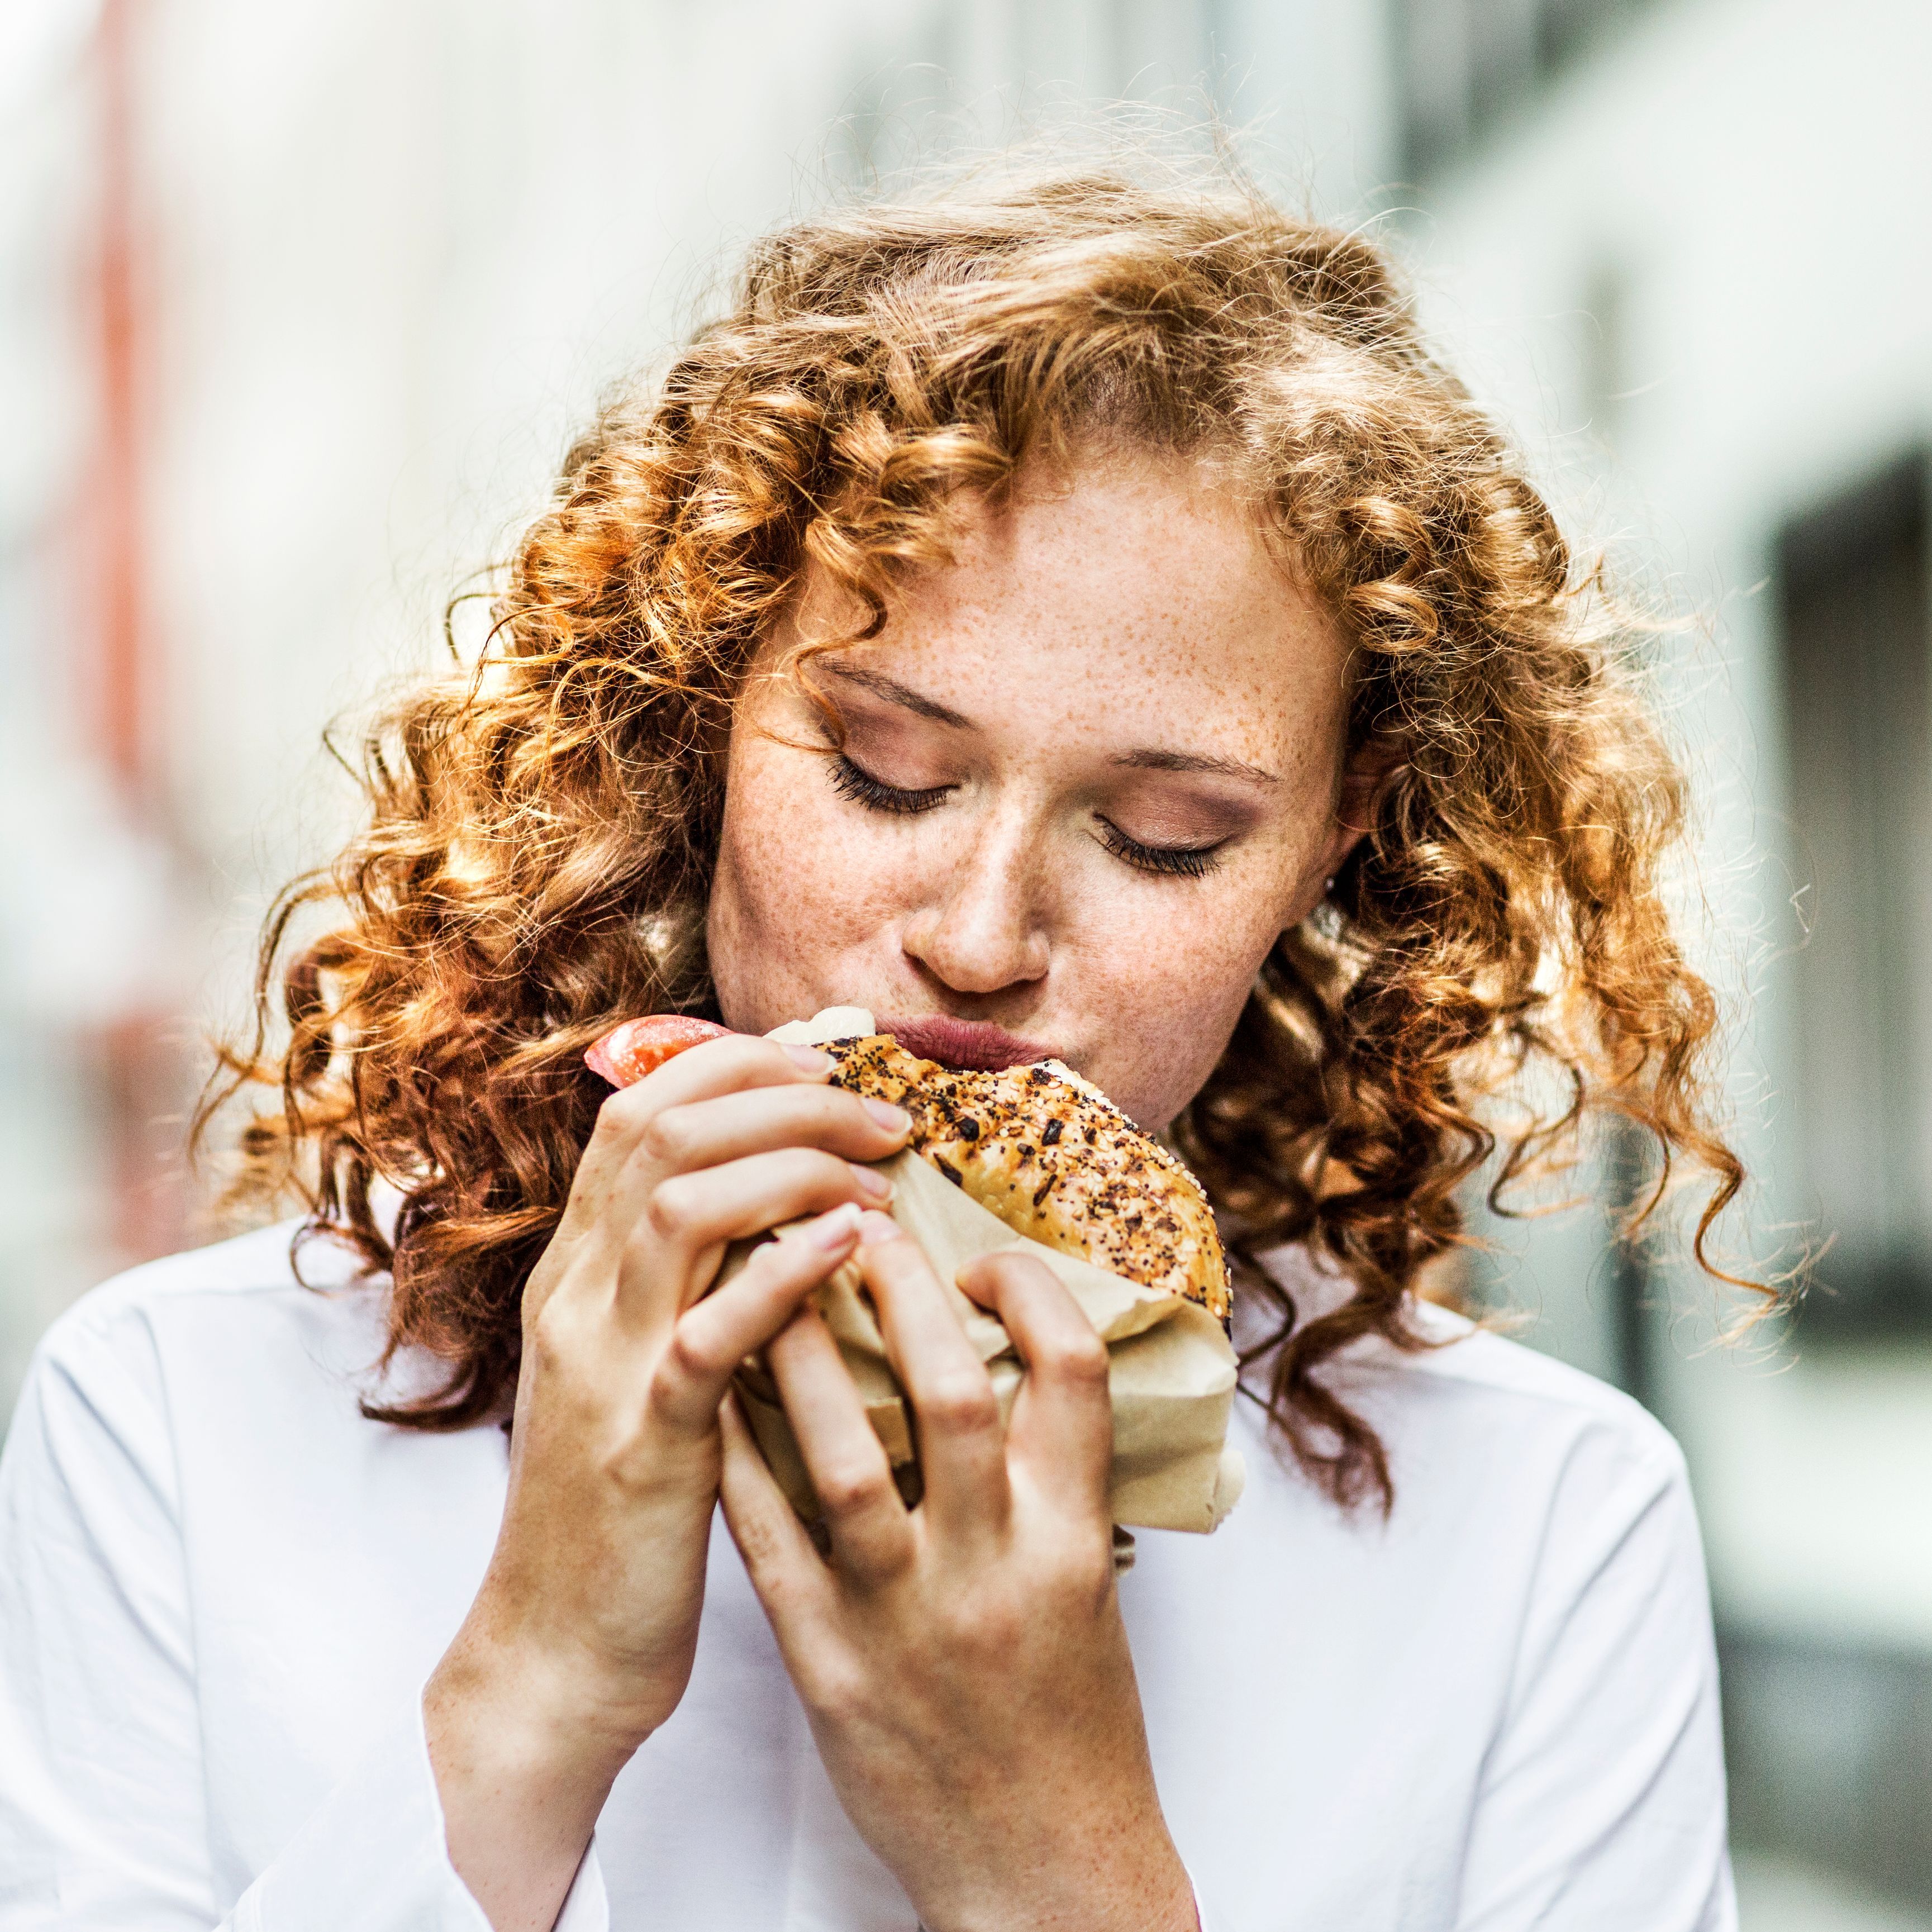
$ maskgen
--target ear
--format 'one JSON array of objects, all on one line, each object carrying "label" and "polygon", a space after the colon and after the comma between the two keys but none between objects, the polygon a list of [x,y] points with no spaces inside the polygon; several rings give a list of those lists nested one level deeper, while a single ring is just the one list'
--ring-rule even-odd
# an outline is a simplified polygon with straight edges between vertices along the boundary
[{"label": "ear", "polygon": [[1370,736],[1349,753],[1342,770],[1330,830],[1288,926],[1292,926],[1308,916],[1324,895],[1328,884],[1371,828],[1390,785],[1406,762],[1406,748],[1402,740],[1384,736]]},{"label": "ear", "polygon": [[1336,808],[1336,832],[1346,837],[1346,844],[1337,857],[1337,863],[1371,828],[1394,780],[1408,761],[1406,741],[1386,734],[1370,736],[1348,754],[1341,778]]}]

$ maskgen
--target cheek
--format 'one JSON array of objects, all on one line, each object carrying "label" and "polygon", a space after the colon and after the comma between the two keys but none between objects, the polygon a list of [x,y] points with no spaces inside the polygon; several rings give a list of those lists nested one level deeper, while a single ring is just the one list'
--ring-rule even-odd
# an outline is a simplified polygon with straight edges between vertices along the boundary
[{"label": "cheek", "polygon": [[1104,1086],[1145,1126],[1162,1128],[1206,1082],[1251,992],[1256,976],[1280,930],[1280,904],[1286,896],[1275,881],[1242,889],[1203,893],[1191,904],[1175,904],[1166,916],[1110,921],[1093,950],[1100,970],[1090,994],[1094,1010],[1108,1016],[1095,1057],[1094,1070]]},{"label": "cheek", "polygon": [[874,864],[826,782],[822,762],[815,754],[768,745],[733,754],[717,866],[707,917],[707,950],[721,1008],[729,1024],[756,1031],[810,1011],[822,988],[842,983],[835,964],[878,927],[882,916],[874,889]]}]

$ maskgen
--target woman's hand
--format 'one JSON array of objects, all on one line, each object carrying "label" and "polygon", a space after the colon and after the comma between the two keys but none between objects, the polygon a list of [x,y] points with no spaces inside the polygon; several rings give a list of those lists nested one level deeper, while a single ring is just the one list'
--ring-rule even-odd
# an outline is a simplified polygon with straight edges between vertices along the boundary
[{"label": "woman's hand", "polygon": [[[902,1145],[908,1125],[901,1112],[828,1086],[829,1055],[735,1034],[692,1049],[605,1102],[560,1223],[526,1287],[507,1500],[499,1538],[478,1598],[425,1693],[424,1719],[454,1864],[500,1932],[551,1925],[616,1773],[679,1702],[692,1668],[722,1457],[718,1405],[737,1364],[772,1340],[856,1243],[859,1207],[889,1196],[890,1184],[866,1167]],[[728,1243],[807,1216],[715,1294],[706,1297]]]},{"label": "woman's hand", "polygon": [[992,1257],[962,1276],[961,1287],[1002,1318],[1028,1372],[1004,1431],[989,1378],[918,1248],[884,1215],[867,1215],[860,1258],[892,1360],[916,1415],[925,1490],[919,1507],[908,1510],[827,1329],[815,1311],[802,1312],[766,1353],[826,1517],[832,1555],[822,1561],[765,1467],[734,1402],[727,1411],[724,1508],[844,1808],[862,1836],[900,1879],[930,1932],[987,1932],[1017,1927],[1192,1932],[1192,1892],[1162,1820],[1114,1583],[1106,1482],[1112,1444],[1106,1350],[1084,1315],[1048,1269],[1022,1256]]}]

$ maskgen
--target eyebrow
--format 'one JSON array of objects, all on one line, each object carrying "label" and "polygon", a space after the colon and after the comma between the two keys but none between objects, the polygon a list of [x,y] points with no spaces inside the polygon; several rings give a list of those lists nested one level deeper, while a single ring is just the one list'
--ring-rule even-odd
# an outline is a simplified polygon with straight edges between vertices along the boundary
[{"label": "eyebrow", "polygon": [[826,663],[822,666],[826,674],[838,680],[857,685],[892,704],[934,722],[958,729],[974,729],[974,720],[877,671],[854,665]]},{"label": "eyebrow", "polygon": [[1122,754],[1108,760],[1117,767],[1215,776],[1273,785],[1280,782],[1276,775],[1258,766],[1228,758],[1150,748]]},{"label": "eyebrow", "polygon": [[[1143,748],[1114,756],[1108,763],[1118,768],[1208,775],[1270,785],[1280,782],[1276,775],[1258,766],[1228,758],[1155,748]],[[875,670],[847,664],[826,663],[822,668],[826,674],[844,682],[856,684],[901,708],[955,729],[974,729],[975,721]]]}]

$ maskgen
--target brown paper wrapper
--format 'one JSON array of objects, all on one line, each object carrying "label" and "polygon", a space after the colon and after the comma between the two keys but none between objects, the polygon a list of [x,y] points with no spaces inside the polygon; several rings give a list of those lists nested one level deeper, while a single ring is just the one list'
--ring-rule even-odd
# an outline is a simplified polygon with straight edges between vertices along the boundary
[{"label": "brown paper wrapper", "polygon": [[[995,1251],[1018,1251],[1037,1257],[1066,1286],[1108,1348],[1114,1439],[1111,1481],[1112,1517],[1117,1526],[1208,1532],[1216,1527],[1239,1498],[1245,1476],[1240,1455],[1225,1444],[1237,1372],[1233,1350],[1219,1322],[1196,1302],[1131,1281],[1016,1234],[910,1150],[882,1165],[896,1189],[890,1212],[922,1248],[992,1378],[1005,1418],[1024,1372],[1005,1328],[954,1286],[956,1273],[968,1262]],[[919,1493],[916,1438],[908,1403],[890,1365],[874,1313],[855,1266],[848,1262],[818,1292],[818,1302],[908,1498]],[[748,1420],[774,1475],[802,1519],[812,1522],[822,1514],[775,1388],[761,1363],[752,1360],[740,1372],[736,1385]],[[755,1244],[741,1244],[728,1257],[720,1282],[741,1268]]]}]

